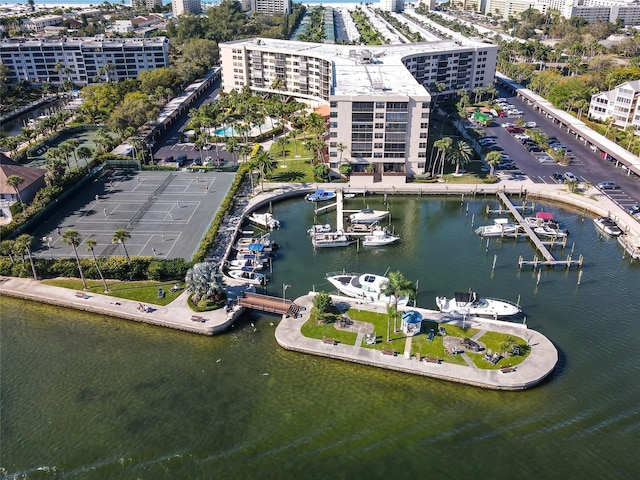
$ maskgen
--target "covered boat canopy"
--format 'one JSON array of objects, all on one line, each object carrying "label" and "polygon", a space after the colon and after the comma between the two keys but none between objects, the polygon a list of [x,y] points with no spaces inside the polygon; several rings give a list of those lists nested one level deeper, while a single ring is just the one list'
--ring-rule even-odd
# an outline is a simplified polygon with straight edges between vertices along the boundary
[{"label": "covered boat canopy", "polygon": [[408,323],[417,324],[415,323],[420,323],[422,320],[422,315],[418,312],[413,310],[409,310],[402,313],[402,321]]},{"label": "covered boat canopy", "polygon": [[537,212],[535,217],[546,221],[550,221],[554,220],[554,215],[548,212]]},{"label": "covered boat canopy", "polygon": [[468,291],[470,292],[455,292],[454,296],[456,303],[471,303],[475,302],[478,298],[477,293],[472,291]]},{"label": "covered boat canopy", "polygon": [[265,245],[262,243],[252,243],[248,245],[248,250],[251,252],[262,252],[264,249]]}]

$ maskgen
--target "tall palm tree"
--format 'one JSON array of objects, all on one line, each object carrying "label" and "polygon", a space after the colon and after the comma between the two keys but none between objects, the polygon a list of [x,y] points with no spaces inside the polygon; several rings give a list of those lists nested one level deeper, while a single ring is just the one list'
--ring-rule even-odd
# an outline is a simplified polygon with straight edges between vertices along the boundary
[{"label": "tall palm tree", "polygon": [[105,279],[99,267],[95,253],[94,249],[97,244],[96,240],[89,238],[86,242],[86,249],[91,252],[95,267],[103,283],[104,287],[104,293],[109,293],[109,289]]},{"label": "tall palm tree", "polygon": [[68,146],[67,147],[73,155],[76,164],[76,168],[79,169],[78,160],[78,155],[77,151],[80,145],[77,139],[71,138],[62,143]]},{"label": "tall palm tree", "polygon": [[444,160],[449,149],[450,149],[453,142],[450,137],[444,137],[435,141],[433,146],[437,151],[436,159],[432,166],[431,177],[435,176],[435,172],[439,163],[444,163]]},{"label": "tall palm tree", "polygon": [[124,241],[132,237],[126,229],[119,229],[114,232],[112,239],[112,243],[118,243],[122,244],[128,264],[131,265],[131,261]]},{"label": "tall palm tree", "polygon": [[282,136],[281,136],[276,139],[276,146],[280,148],[282,152],[282,156],[283,166],[287,167],[286,166],[285,157],[286,159],[286,148],[288,144],[288,141],[286,137]]},{"label": "tall palm tree", "polygon": [[395,325],[396,325],[399,312],[394,304],[388,304],[386,308],[387,314],[387,334],[386,341],[389,342],[391,341],[390,334],[390,326],[392,320],[394,323],[394,334],[396,331]]},{"label": "tall palm tree", "polygon": [[4,256],[8,256],[10,260],[12,265],[14,265],[15,261],[13,255],[14,245],[14,241],[12,240],[2,240],[0,243],[0,255]]},{"label": "tall palm tree", "polygon": [[490,171],[489,176],[492,177],[494,176],[494,172],[495,166],[501,163],[502,157],[499,151],[490,151],[485,157],[485,161],[490,167]]},{"label": "tall palm tree", "polygon": [[86,290],[88,289],[82,268],[77,250],[77,248],[81,243],[81,237],[78,231],[71,229],[67,229],[62,233],[61,239],[68,245],[72,246],[83,285],[83,289]]},{"label": "tall palm tree", "polygon": [[92,157],[93,153],[91,149],[90,148],[85,146],[82,146],[77,149],[77,154],[79,158],[85,161],[85,166],[89,167],[88,166],[88,160]]},{"label": "tall palm tree", "polygon": [[341,142],[339,142],[336,147],[336,148],[340,154],[339,157],[339,162],[341,163],[344,150],[347,148],[345,144]]},{"label": "tall palm tree", "polygon": [[295,157],[298,158],[299,156],[297,146],[297,142],[296,140],[299,135],[299,132],[295,129],[293,129],[289,131],[289,136],[292,140],[294,145]]},{"label": "tall palm tree", "polygon": [[276,168],[277,163],[269,152],[262,151],[255,156],[256,165],[260,172],[261,182],[261,187],[264,191],[264,178],[271,172]]},{"label": "tall palm tree", "polygon": [[[415,295],[415,286],[410,280],[406,279],[400,271],[389,273],[388,277],[389,281],[382,286],[381,293],[388,296],[393,297],[394,301],[393,306],[395,311],[397,312],[398,299],[401,297],[406,296],[413,299]],[[397,315],[394,319],[394,334],[397,330]]]},{"label": "tall palm tree", "polygon": [[10,175],[7,179],[6,181],[7,185],[11,186],[15,190],[19,203],[22,204],[23,202],[21,197],[19,188],[18,188],[25,180],[24,178],[18,175]]},{"label": "tall palm tree", "polygon": [[460,170],[460,166],[465,164],[469,162],[472,156],[473,152],[472,148],[466,141],[462,140],[458,140],[453,146],[450,151],[448,159],[455,164],[455,175],[458,175]]},{"label": "tall palm tree", "polygon": [[33,243],[33,236],[26,234],[22,234],[15,239],[14,244],[14,252],[19,253],[24,260],[24,253],[26,253],[29,259],[34,279],[37,281],[38,279],[36,271],[35,266],[31,252],[31,248]]}]

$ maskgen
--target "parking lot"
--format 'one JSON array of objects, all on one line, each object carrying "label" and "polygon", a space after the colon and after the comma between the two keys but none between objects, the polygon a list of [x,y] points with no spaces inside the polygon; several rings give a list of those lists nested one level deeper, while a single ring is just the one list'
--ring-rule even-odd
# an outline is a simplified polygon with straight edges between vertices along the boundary
[{"label": "parking lot", "polygon": [[40,257],[73,257],[73,249],[60,238],[67,228],[80,232],[82,243],[77,250],[80,257],[90,257],[91,253],[86,249],[86,239],[91,238],[97,242],[95,249],[96,256],[103,257],[125,255],[122,245],[112,243],[113,233],[119,229],[126,229],[132,237],[124,241],[130,256],[154,256],[158,258],[191,258],[215,215],[233,180],[235,173],[212,172],[207,173],[175,172],[146,172],[116,171],[95,181],[67,202],[60,205],[55,214],[32,234],[40,244],[34,246],[34,255]]},{"label": "parking lot", "polygon": [[[627,175],[625,170],[602,158],[590,149],[582,142],[539,112],[534,110],[523,101],[502,91],[505,102],[512,106],[507,108],[513,112],[504,117],[494,118],[490,125],[482,129],[489,142],[487,146],[495,145],[494,149],[498,150],[503,154],[504,164],[497,170],[503,175],[526,174],[533,182],[546,183],[561,183],[565,172],[572,172],[581,183],[588,182],[595,186],[604,181],[612,181],[621,188],[613,189],[601,189],[601,193],[608,196],[622,207],[626,209],[635,204],[640,203],[640,183],[637,177]],[[569,165],[564,166],[553,160],[549,154],[538,150],[534,144],[515,137],[523,132],[515,130],[510,132],[503,128],[505,124],[513,124],[519,119],[532,123],[549,137],[553,137],[560,147],[564,147],[570,159]]]}]

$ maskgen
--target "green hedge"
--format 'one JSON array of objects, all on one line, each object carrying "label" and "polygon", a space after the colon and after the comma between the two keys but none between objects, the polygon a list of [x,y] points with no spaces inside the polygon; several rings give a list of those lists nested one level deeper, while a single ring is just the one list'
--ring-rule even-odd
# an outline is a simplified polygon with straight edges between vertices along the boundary
[{"label": "green hedge", "polygon": [[[108,257],[96,259],[104,278],[115,280],[147,280],[162,281],[183,280],[190,265],[186,259],[176,259],[166,260],[149,257],[132,257],[130,267],[125,257]],[[69,258],[51,259],[42,258],[34,260],[36,272],[40,278],[52,278],[63,277],[80,278],[75,258]],[[9,257],[0,257],[0,275],[28,278],[33,276],[29,261],[14,257],[15,263],[12,264]],[[100,278],[92,258],[83,258],[80,262],[84,274],[87,279],[99,280]]]},{"label": "green hedge", "polygon": [[198,249],[193,258],[193,264],[203,262],[214,243],[219,229],[227,212],[231,210],[235,198],[241,186],[248,169],[247,164],[242,164],[239,169],[237,174],[224,200],[222,201],[216,216],[213,221],[209,229],[203,238]]}]

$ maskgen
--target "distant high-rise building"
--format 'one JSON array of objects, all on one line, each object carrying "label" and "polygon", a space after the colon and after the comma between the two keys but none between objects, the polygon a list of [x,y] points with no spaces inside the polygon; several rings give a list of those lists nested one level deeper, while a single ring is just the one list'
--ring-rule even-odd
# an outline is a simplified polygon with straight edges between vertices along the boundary
[{"label": "distant high-rise building", "polygon": [[197,14],[201,13],[202,9],[201,4],[201,0],[172,0],[172,9],[173,15],[177,17],[177,16],[185,14]]},{"label": "distant high-rise building", "polygon": [[162,0],[131,0],[131,6],[134,7],[146,7],[149,11],[153,10],[154,7],[158,6],[162,6]]},{"label": "distant high-rise building", "polygon": [[384,11],[400,13],[404,11],[404,0],[380,0],[380,9]]},{"label": "distant high-rise building", "polygon": [[252,12],[269,13],[283,13],[290,14],[292,9],[292,4],[291,0],[250,0],[251,10]]}]

